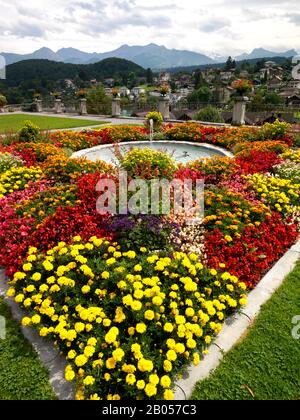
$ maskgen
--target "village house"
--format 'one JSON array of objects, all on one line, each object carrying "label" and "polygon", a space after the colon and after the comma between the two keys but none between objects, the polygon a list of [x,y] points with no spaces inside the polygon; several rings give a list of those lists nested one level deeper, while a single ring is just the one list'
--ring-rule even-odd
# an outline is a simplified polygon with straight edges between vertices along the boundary
[{"label": "village house", "polygon": [[120,93],[121,98],[122,97],[126,97],[130,95],[130,90],[125,86],[124,86],[119,89]]},{"label": "village house", "polygon": [[134,95],[134,97],[138,97],[143,94],[145,94],[145,89],[140,87],[134,87],[131,91],[132,95]]}]

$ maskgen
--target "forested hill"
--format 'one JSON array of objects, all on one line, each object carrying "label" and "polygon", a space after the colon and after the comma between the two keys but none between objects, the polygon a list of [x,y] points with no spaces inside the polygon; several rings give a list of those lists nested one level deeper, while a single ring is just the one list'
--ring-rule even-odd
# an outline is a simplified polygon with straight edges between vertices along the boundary
[{"label": "forested hill", "polygon": [[146,70],[140,66],[128,60],[116,58],[109,58],[96,63],[85,65],[71,64],[45,60],[27,60],[12,64],[7,66],[7,78],[5,84],[10,87],[17,87],[20,83],[34,80],[55,81],[66,79],[74,79],[78,78],[85,81],[96,79],[101,82],[106,78],[127,79],[129,74],[133,73],[138,77],[146,76]]}]

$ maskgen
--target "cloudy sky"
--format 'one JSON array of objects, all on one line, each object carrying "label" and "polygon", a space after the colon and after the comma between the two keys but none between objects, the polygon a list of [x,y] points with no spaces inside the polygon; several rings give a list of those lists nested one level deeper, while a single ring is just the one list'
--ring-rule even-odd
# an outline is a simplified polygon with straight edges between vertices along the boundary
[{"label": "cloudy sky", "polygon": [[279,51],[294,48],[300,52],[300,19],[299,0],[147,0],[26,0],[0,0],[1,11],[0,20],[0,51],[7,52],[27,53],[44,46],[56,50],[63,47],[74,47],[90,52],[103,52],[112,50],[123,44],[136,45],[144,45],[152,42],[172,48],[192,50],[209,54],[234,55],[251,50],[257,46]]}]

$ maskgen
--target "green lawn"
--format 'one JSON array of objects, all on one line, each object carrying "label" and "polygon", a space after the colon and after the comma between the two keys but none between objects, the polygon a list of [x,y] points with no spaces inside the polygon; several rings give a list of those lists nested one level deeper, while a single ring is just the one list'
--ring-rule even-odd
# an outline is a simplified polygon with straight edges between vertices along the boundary
[{"label": "green lawn", "polygon": [[15,132],[23,126],[25,121],[29,120],[38,126],[41,130],[61,129],[65,129],[78,127],[93,126],[99,126],[104,122],[99,121],[84,119],[42,116],[33,114],[29,115],[23,114],[13,114],[11,115],[0,115],[0,133]]},{"label": "green lawn", "polygon": [[6,340],[0,340],[0,400],[38,400],[55,399],[52,389],[48,381],[48,374],[39,361],[37,356],[29,343],[25,340],[17,323],[12,320],[10,312],[2,297],[0,297],[0,316],[4,316],[6,320]]},{"label": "green lawn", "polygon": [[191,398],[201,400],[295,400],[300,400],[300,340],[293,339],[291,332],[293,327],[292,318],[300,314],[300,260],[293,273],[288,276],[283,285],[264,306],[259,316],[246,338],[224,357],[223,362],[209,378],[198,383]]}]

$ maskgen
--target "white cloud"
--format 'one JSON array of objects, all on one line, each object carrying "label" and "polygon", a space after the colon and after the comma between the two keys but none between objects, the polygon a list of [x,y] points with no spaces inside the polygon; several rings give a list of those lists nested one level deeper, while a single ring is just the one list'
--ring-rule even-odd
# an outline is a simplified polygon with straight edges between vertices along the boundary
[{"label": "white cloud", "polygon": [[62,47],[70,46],[91,52],[105,52],[118,47],[122,44],[143,45],[152,42],[169,47],[208,53],[218,53],[222,55],[233,55],[260,47],[278,50],[294,48],[300,50],[300,29],[299,0],[250,0],[246,3],[242,0],[172,0],[151,0],[147,2],[143,0],[51,0],[28,0],[25,4],[24,0],[0,0],[1,15],[0,22],[0,51],[27,53],[44,46],[57,50]]}]

